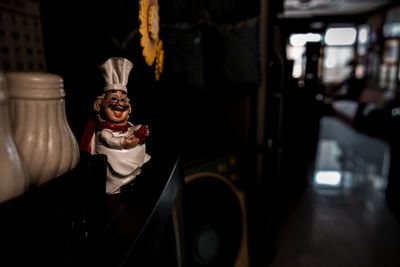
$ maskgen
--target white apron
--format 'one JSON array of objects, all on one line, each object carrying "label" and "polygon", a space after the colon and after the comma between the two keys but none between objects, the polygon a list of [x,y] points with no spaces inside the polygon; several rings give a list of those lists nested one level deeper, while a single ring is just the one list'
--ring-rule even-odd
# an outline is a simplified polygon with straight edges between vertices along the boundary
[{"label": "white apron", "polygon": [[103,154],[107,156],[108,162],[107,170],[106,191],[107,194],[115,194],[120,192],[120,187],[135,179],[135,178],[141,171],[140,167],[148,161],[150,160],[150,155],[147,154],[145,144],[139,144],[132,148],[126,149],[122,148],[122,142],[124,138],[132,134],[135,130],[139,129],[141,125],[130,127],[126,133],[118,132],[108,129],[103,129],[95,134],[95,139],[94,154]]}]

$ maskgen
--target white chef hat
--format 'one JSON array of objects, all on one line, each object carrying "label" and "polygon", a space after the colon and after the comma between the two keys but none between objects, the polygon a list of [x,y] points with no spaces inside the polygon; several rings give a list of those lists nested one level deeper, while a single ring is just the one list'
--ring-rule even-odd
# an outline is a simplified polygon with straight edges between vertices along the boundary
[{"label": "white chef hat", "polygon": [[106,84],[103,90],[105,92],[111,90],[119,90],[127,92],[127,88],[126,86],[128,82],[129,74],[134,64],[127,59],[120,57],[111,57],[106,62],[99,66],[101,70],[106,83]]}]

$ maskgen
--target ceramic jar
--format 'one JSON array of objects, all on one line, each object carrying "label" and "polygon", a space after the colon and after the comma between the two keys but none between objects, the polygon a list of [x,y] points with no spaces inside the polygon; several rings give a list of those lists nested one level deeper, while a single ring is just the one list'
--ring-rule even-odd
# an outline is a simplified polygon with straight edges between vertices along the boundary
[{"label": "ceramic jar", "polygon": [[12,134],[10,126],[8,104],[8,95],[6,87],[6,82],[5,75],[0,72],[0,203],[4,202],[13,198],[21,195],[28,189],[29,181],[28,173],[26,171],[26,167],[19,153],[12,137]]},{"label": "ceramic jar", "polygon": [[63,78],[57,75],[48,73],[22,72],[9,72],[7,75],[10,98],[10,115],[14,139],[17,146],[21,152],[27,164],[29,173],[30,181],[32,185],[40,185],[60,176],[75,167],[79,160],[79,151],[78,144],[67,122],[65,108],[65,94],[63,86]]}]

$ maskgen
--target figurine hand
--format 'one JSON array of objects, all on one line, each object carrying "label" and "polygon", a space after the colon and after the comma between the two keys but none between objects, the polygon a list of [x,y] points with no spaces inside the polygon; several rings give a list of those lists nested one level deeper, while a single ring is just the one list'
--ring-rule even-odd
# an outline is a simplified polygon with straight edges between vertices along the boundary
[{"label": "figurine hand", "polygon": [[145,142],[146,137],[150,134],[150,130],[149,132],[148,127],[149,126],[145,125],[143,126],[142,126],[137,130],[133,133],[134,136],[139,139],[139,143],[141,144]]},{"label": "figurine hand", "polygon": [[138,138],[133,135],[130,136],[125,138],[124,139],[122,143],[124,149],[125,148],[131,148],[137,145],[139,142],[140,141],[139,138]]}]

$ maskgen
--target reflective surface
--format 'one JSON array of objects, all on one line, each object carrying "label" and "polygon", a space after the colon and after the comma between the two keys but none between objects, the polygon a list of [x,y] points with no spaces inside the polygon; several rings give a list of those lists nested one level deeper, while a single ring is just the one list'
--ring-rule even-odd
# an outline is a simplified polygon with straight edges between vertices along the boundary
[{"label": "reflective surface", "polygon": [[326,171],[333,171],[341,177],[339,183],[318,183],[316,179],[317,175],[311,178],[310,185],[300,198],[290,203],[282,221],[276,242],[276,250],[275,257],[269,266],[400,266],[400,222],[387,207],[384,192],[386,183],[388,147],[384,142],[361,135],[343,123],[331,118],[324,118],[321,122],[320,136],[314,175]]}]

